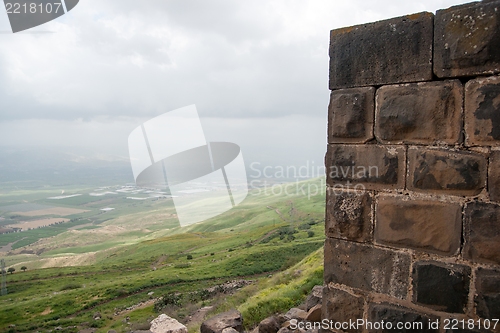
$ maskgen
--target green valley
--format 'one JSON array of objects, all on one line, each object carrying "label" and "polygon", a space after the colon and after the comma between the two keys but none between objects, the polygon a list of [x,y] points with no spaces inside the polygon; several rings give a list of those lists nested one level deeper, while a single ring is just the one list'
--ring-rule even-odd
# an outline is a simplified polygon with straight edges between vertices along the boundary
[{"label": "green valley", "polygon": [[[324,190],[317,191],[311,197],[299,192],[292,195],[279,191],[264,193],[259,189],[252,190],[245,201],[230,211],[198,224],[180,227],[170,198],[145,192],[131,194],[134,188],[118,187],[92,189],[78,188],[65,190],[60,199],[54,199],[56,190],[14,190],[0,194],[0,228],[11,228],[26,223],[65,219],[53,224],[0,235],[0,256],[6,261],[6,269],[13,267],[15,271],[6,275],[8,295],[0,296],[0,330],[14,332],[43,332],[56,329],[65,332],[73,332],[92,327],[98,332],[107,332],[110,328],[122,333],[140,329],[161,312],[174,316],[195,332],[200,324],[190,317],[196,310],[211,305],[213,314],[235,306],[248,318],[246,326],[256,322],[270,311],[275,311],[298,304],[315,283],[322,284],[322,264],[321,253],[324,237]],[[324,189],[324,179],[312,179],[299,184]],[[242,282],[241,287],[229,292],[222,287],[233,280]],[[141,201],[129,197],[147,198]]]}]

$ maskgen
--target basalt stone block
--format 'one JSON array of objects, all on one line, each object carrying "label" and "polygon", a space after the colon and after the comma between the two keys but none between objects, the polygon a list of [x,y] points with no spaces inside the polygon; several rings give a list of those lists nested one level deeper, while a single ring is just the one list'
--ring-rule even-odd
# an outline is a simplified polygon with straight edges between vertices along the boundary
[{"label": "basalt stone block", "polygon": [[394,196],[382,195],[377,198],[375,237],[376,243],[405,248],[409,248],[446,255],[454,255],[460,250],[462,231],[462,206],[457,203],[411,199],[403,195]]},{"label": "basalt stone block", "polygon": [[480,74],[495,73],[500,71],[500,19],[500,0],[476,2],[436,11],[435,21],[434,58],[434,72],[439,78],[449,77],[470,76]]},{"label": "basalt stone block", "polygon": [[408,289],[411,258],[409,254],[375,247],[355,242],[346,241],[332,238],[328,238],[325,242],[325,259],[324,277],[325,283],[336,283],[370,292],[382,293],[396,298],[405,299],[407,295]]},{"label": "basalt stone block", "polygon": [[500,76],[481,78],[469,81],[465,87],[465,121],[466,143],[471,146],[475,145],[500,146]]},{"label": "basalt stone block", "polygon": [[[363,313],[365,300],[362,296],[358,296],[333,287],[326,286],[323,290],[322,317],[324,319],[328,319],[328,322],[332,321],[334,323],[342,323],[349,322],[349,320],[354,321],[358,318],[363,318]],[[350,329],[344,331],[347,332],[362,332],[362,330]]]},{"label": "basalt stone block", "polygon": [[342,88],[408,82],[432,80],[433,13],[423,12],[416,14],[410,15],[372,23],[332,30],[330,36],[330,79],[329,86],[331,90]]},{"label": "basalt stone block", "polygon": [[495,201],[500,202],[500,151],[493,151],[490,155],[489,161],[488,182],[488,190],[491,200]]},{"label": "basalt stone block", "polygon": [[384,86],[377,90],[376,101],[376,107],[375,134],[378,140],[383,143],[396,144],[406,143],[417,144],[432,144],[437,142],[449,144],[458,144],[461,140],[463,91],[462,84],[457,80],[431,82]]},{"label": "basalt stone block", "polygon": [[500,271],[480,268],[476,271],[476,294],[474,299],[476,306],[476,312],[481,318],[490,319],[500,319]]},{"label": "basalt stone block", "polygon": [[328,143],[363,143],[368,141],[373,138],[374,106],[374,100],[375,90],[372,86],[359,88],[336,90],[331,93],[329,106],[328,139]]},{"label": "basalt stone block", "polygon": [[[429,322],[438,320],[438,317],[417,312],[417,311],[400,306],[385,303],[379,304],[372,304],[369,305],[368,316],[367,331],[371,333],[409,332],[438,333],[440,329],[433,329],[429,328]],[[377,329],[373,327],[373,323],[380,323],[385,322],[384,329]],[[402,328],[398,329],[398,325],[403,325]]]},{"label": "basalt stone block", "polygon": [[337,193],[331,188],[327,188],[326,221],[326,235],[329,237],[338,238],[362,242],[369,242],[372,238],[372,221],[373,199],[371,193],[367,192],[349,191],[341,191]]},{"label": "basalt stone block", "polygon": [[411,190],[427,192],[434,192],[439,194],[462,195],[477,195],[486,186],[487,164],[486,159],[480,154],[467,152],[427,149],[413,147],[408,149],[409,169],[409,177],[407,183],[407,188]]},{"label": "basalt stone block", "polygon": [[325,162],[327,173],[327,182],[335,191],[339,191],[351,189],[361,190],[368,189],[404,189],[406,166],[405,168],[406,155],[405,148],[401,146],[369,145],[352,145],[334,144],[328,146]]},{"label": "basalt stone block", "polygon": [[471,271],[470,267],[462,265],[447,265],[435,262],[421,262],[415,264],[413,270],[413,301],[420,304],[435,310],[454,313],[464,313],[467,304],[469,289]]},{"label": "basalt stone block", "polygon": [[465,258],[487,263],[500,264],[500,205],[490,203],[478,202],[477,201],[467,204],[465,211],[464,223],[465,243],[463,253]]}]

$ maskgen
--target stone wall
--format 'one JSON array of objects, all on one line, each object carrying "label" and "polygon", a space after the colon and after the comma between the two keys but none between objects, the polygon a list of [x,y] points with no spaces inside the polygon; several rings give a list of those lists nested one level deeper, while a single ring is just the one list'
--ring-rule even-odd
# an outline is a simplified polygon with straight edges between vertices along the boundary
[{"label": "stone wall", "polygon": [[[398,323],[422,323],[423,327],[413,332],[500,332],[500,322],[493,328],[496,319],[500,319],[500,75],[500,0],[471,3],[437,11],[435,15],[427,12],[330,31],[330,102],[328,111],[327,190],[325,264],[322,317],[330,321],[330,328],[361,319],[367,321],[361,326],[344,326],[345,332],[404,332],[394,329]],[[393,323],[393,330],[371,328],[367,322],[373,323]]]}]

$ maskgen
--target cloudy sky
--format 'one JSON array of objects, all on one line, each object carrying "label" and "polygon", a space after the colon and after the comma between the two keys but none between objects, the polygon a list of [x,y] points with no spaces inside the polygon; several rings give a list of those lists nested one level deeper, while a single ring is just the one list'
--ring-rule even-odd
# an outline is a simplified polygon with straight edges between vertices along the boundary
[{"label": "cloudy sky", "polygon": [[212,141],[230,141],[240,145],[247,162],[278,165],[303,164],[309,161],[321,165],[326,145],[326,119],[328,100],[328,53],[329,33],[331,29],[379,20],[416,12],[436,10],[465,2],[460,0],[384,1],[350,0],[283,1],[275,0],[150,0],[142,1],[120,0],[82,0],[72,11],[56,20],[23,33],[11,34],[6,12],[0,9],[0,146],[29,147],[49,147],[59,149],[85,149],[87,154],[102,154],[127,158],[127,137],[132,130],[146,120],[184,106],[196,104],[207,138]]}]

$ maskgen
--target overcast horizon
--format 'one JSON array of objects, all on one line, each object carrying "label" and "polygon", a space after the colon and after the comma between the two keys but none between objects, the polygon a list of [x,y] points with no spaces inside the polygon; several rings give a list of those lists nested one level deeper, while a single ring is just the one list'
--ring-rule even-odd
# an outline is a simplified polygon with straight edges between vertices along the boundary
[{"label": "overcast horizon", "polygon": [[0,10],[0,146],[18,148],[41,148],[60,149],[90,156],[106,156],[124,160],[128,157],[127,138],[131,131],[145,121],[169,111],[193,104],[197,107],[207,140],[232,142],[240,145],[247,165],[253,162],[271,165],[302,165],[306,163],[322,164],[326,145],[327,107],[329,98],[328,81],[328,51],[330,30],[425,11],[431,12],[469,1],[417,1],[405,3],[398,1],[251,1],[169,1],[153,0],[143,3],[128,0],[112,1],[82,0],[71,12],[55,20],[22,33],[12,34],[6,12]]}]

